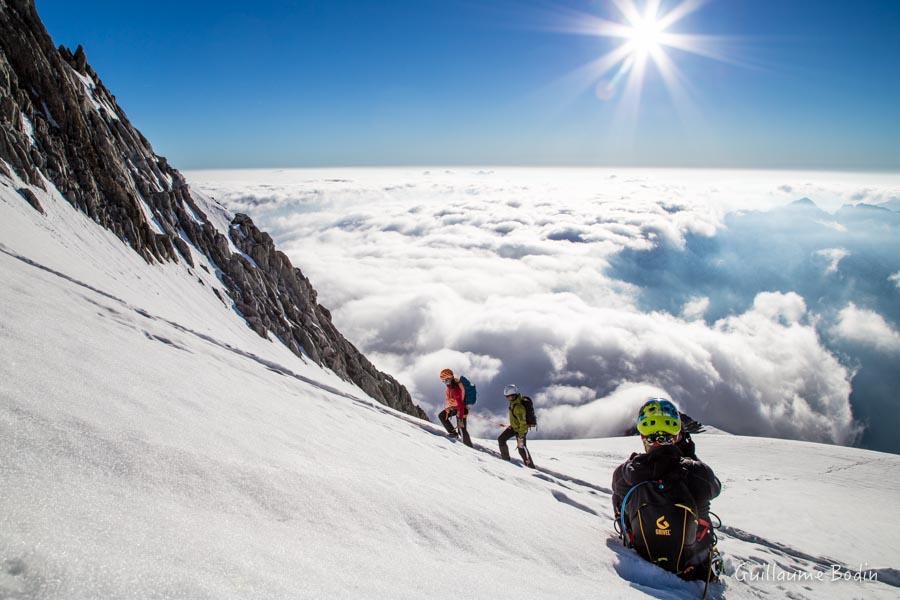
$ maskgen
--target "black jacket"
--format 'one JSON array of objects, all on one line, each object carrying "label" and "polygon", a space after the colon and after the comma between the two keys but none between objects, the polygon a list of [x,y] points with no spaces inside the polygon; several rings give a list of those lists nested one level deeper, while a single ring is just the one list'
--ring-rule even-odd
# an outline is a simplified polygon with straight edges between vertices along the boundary
[{"label": "black jacket", "polygon": [[627,493],[634,485],[647,481],[671,481],[679,478],[684,481],[695,501],[700,517],[708,521],[709,515],[710,501],[721,493],[721,484],[709,466],[698,460],[684,456],[678,445],[660,447],[646,454],[635,453],[615,470],[612,483],[613,491],[612,501],[615,515],[618,520],[622,501]]}]

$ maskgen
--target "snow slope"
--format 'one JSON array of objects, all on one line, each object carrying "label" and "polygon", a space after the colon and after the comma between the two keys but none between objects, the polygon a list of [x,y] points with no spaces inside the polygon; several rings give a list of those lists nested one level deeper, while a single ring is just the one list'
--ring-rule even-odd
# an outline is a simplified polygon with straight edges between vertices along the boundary
[{"label": "snow slope", "polygon": [[[396,412],[365,397],[359,389],[293,355],[279,343],[258,338],[229,307],[219,302],[206,288],[220,285],[214,275],[179,264],[151,265],[57,196],[36,192],[48,216],[37,214],[5,179],[0,184],[0,496],[0,598],[668,598],[698,598],[701,585],[681,581],[644,563],[617,545],[610,520],[609,483],[612,468],[638,446],[635,438],[532,443],[539,471],[499,461],[487,440],[475,451],[446,439],[438,427]],[[842,447],[722,435],[698,437],[699,453],[715,467],[726,486],[714,509],[725,522],[720,544],[736,577],[745,559],[799,570],[822,569],[826,580],[800,583],[727,578],[712,594],[732,598],[896,598],[899,586],[896,505],[900,457]],[[832,562],[851,567],[866,561],[880,581],[830,581]]]}]

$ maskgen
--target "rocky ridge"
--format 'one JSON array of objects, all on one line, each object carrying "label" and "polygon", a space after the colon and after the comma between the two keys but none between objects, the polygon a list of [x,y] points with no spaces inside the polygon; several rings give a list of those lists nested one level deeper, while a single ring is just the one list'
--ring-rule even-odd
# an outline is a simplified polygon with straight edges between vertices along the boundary
[{"label": "rocky ridge", "polygon": [[33,0],[0,0],[0,176],[11,177],[12,171],[29,186],[18,189],[24,201],[40,212],[44,211],[31,188],[55,187],[73,206],[115,234],[149,262],[182,261],[194,268],[196,253],[206,256],[217,268],[234,307],[256,333],[265,338],[271,332],[297,355],[306,357],[353,382],[378,401],[409,414],[425,418],[424,412],[414,404],[407,390],[392,377],[377,370],[334,326],[329,311],[318,303],[314,286],[246,215],[234,215],[227,236],[217,229],[198,203],[182,175],[153,151],[149,142],[131,123],[90,65],[81,45],[73,52],[63,47],[56,48],[39,18]]}]

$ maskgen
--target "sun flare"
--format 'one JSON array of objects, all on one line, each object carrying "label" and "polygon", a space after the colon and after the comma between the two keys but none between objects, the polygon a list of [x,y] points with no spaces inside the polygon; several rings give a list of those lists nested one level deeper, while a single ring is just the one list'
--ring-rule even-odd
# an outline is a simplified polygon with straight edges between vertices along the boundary
[{"label": "sun flare", "polygon": [[693,113],[689,83],[676,63],[678,55],[688,53],[724,62],[734,62],[722,49],[729,39],[725,37],[686,33],[678,30],[684,19],[697,11],[710,0],[682,0],[662,7],[662,0],[610,0],[616,12],[610,19],[581,13],[570,13],[570,18],[560,30],[576,34],[607,38],[620,42],[605,54],[571,72],[567,77],[581,90],[593,87],[595,97],[606,102],[619,97],[619,107],[627,122],[637,119],[645,80],[651,69],[658,74],[680,114]]}]

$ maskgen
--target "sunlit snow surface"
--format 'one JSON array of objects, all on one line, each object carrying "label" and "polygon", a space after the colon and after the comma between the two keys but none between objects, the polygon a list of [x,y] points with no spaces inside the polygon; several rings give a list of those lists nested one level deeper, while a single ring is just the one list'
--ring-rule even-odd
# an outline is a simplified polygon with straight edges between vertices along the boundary
[{"label": "sunlit snow surface", "polygon": [[[492,169],[487,168],[212,171],[187,173],[189,181],[235,211],[248,212],[312,280],[342,331],[381,367],[399,378],[432,415],[442,405],[438,370],[447,366],[469,375],[482,390],[472,429],[489,436],[506,409],[500,389],[512,381],[535,398],[542,416],[542,437],[616,436],[628,426],[638,405],[650,394],[665,394],[695,417],[731,432],[866,446],[900,453],[900,417],[890,408],[898,380],[900,297],[894,277],[900,268],[900,213],[879,208],[871,217],[839,210],[842,205],[892,203],[900,196],[900,175],[869,174],[599,169]],[[806,196],[820,208],[782,208]]]},{"label": "sunlit snow surface", "polygon": [[[682,582],[636,558],[617,544],[610,520],[609,488],[612,469],[638,447],[636,438],[531,442],[539,471],[499,461],[487,439],[474,451],[446,439],[438,427],[397,414],[365,397],[362,392],[252,333],[209,289],[220,284],[200,268],[190,271],[183,265],[148,265],[132,251],[59,198],[37,193],[48,215],[40,216],[3,181],[0,185],[0,535],[0,598],[642,598],[697,598],[701,585]],[[697,452],[713,466],[726,487],[713,507],[726,524],[719,541],[732,575],[713,589],[713,597],[896,598],[899,526],[895,517],[900,457],[838,446],[724,435],[699,435]],[[803,583],[740,579],[746,561],[767,566],[772,574],[822,572],[822,580]],[[831,582],[831,564],[857,569],[861,563],[879,582]]]}]

